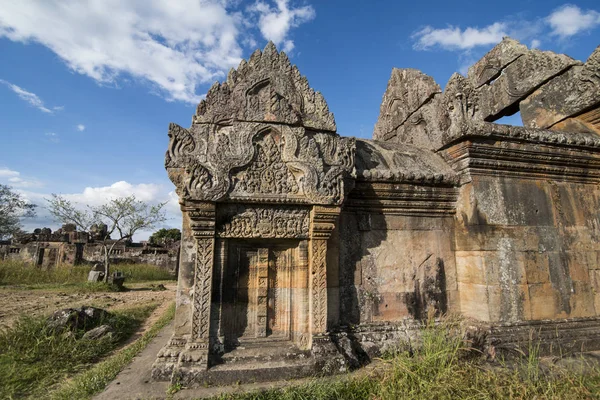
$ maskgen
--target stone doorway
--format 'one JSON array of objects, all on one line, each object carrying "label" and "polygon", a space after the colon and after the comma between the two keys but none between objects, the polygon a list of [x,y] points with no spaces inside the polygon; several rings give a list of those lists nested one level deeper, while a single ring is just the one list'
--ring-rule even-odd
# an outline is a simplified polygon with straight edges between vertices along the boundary
[{"label": "stone doorway", "polygon": [[288,240],[266,242],[260,241],[231,240],[228,244],[227,259],[223,273],[222,316],[222,335],[224,336],[226,349],[231,349],[243,344],[261,341],[289,341],[293,339],[294,320],[298,313],[295,309],[298,305],[292,303],[299,294],[294,289],[294,282],[298,280],[299,241]]}]

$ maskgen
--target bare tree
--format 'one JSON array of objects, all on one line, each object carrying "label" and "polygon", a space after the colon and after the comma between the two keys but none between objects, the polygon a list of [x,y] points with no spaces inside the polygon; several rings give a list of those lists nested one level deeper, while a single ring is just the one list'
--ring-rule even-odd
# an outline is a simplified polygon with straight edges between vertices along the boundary
[{"label": "bare tree", "polygon": [[35,216],[35,209],[36,205],[30,203],[18,193],[14,192],[10,186],[0,184],[0,239],[11,237],[21,232],[21,228],[20,219],[26,217],[31,217]]},{"label": "bare tree", "polygon": [[[60,195],[52,194],[52,198],[48,199],[48,210],[58,222],[75,224],[81,231],[89,231],[94,227],[96,233],[100,234],[100,241],[103,250],[105,274],[104,279],[109,280],[110,255],[117,244],[131,239],[136,232],[140,230],[154,228],[158,224],[166,220],[164,208],[166,202],[152,205],[136,199],[134,195],[108,200],[105,204],[94,207],[90,206],[80,207]],[[118,239],[112,240],[111,235],[118,234]],[[106,224],[106,230],[97,228]]]}]

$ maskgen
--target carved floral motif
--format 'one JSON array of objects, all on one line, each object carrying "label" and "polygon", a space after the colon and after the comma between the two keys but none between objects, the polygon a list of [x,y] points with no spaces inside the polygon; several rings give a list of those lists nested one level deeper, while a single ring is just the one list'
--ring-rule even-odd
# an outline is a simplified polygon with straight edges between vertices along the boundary
[{"label": "carved floral motif", "polygon": [[327,241],[322,239],[312,240],[312,305],[313,333],[321,333],[326,331],[327,309],[327,297],[326,266]]},{"label": "carved floral motif", "polygon": [[[275,126],[258,123],[240,123],[232,127],[198,127],[189,131],[173,124],[170,148],[182,150],[169,152],[167,156],[169,175],[178,188],[178,194],[185,199],[219,201],[229,197],[265,201],[319,204],[341,204],[344,196],[344,177],[354,175],[355,142],[353,138],[342,138],[336,134],[325,132],[308,132],[303,127]],[[178,140],[189,141],[191,135],[196,145],[179,145]],[[182,177],[172,172],[178,167],[184,172]],[[193,149],[191,153],[183,153],[183,149]],[[208,143],[201,147],[196,143]]]},{"label": "carved floral motif", "polygon": [[194,307],[192,321],[192,339],[199,339],[208,340],[209,334],[210,307],[212,278],[213,256],[214,238],[199,238],[197,241],[196,266],[195,271],[193,303]]},{"label": "carved floral motif", "polygon": [[226,205],[219,208],[217,226],[217,235],[220,237],[243,238],[295,238],[297,239],[308,238],[309,234],[309,213],[308,209],[280,206],[276,208],[272,207],[256,207],[241,205]]}]

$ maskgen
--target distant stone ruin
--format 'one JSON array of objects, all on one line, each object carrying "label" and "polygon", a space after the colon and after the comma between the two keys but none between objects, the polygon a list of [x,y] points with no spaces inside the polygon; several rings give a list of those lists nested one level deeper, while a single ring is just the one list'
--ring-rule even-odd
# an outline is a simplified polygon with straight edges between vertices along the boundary
[{"label": "distant stone ruin", "polygon": [[[12,260],[23,261],[44,268],[53,268],[59,265],[72,265],[100,263],[104,263],[104,256],[101,241],[106,233],[107,226],[102,224],[92,226],[89,232],[77,231],[74,224],[66,224],[54,232],[49,228],[34,229],[33,233],[20,235],[10,240],[0,241],[0,260]],[[178,241],[161,245],[152,245],[146,242],[138,243],[124,241],[115,245],[111,252],[111,260],[116,263],[140,263],[158,266],[175,274],[178,266],[180,245]]]},{"label": "distant stone ruin", "polygon": [[[153,378],[187,382],[222,383],[296,377],[317,373],[335,373],[365,362],[383,349],[411,339],[428,315],[458,314],[485,333],[485,343],[496,351],[513,349],[531,338],[540,340],[542,351],[600,350],[600,47],[583,63],[562,55],[530,49],[507,37],[471,68],[467,76],[453,75],[443,91],[431,77],[412,69],[393,69],[372,140],[348,138],[337,135],[335,121],[324,99],[272,43],[232,70],[223,84],[216,83],[200,103],[189,130],[171,123],[165,165],[180,198],[183,224],[176,313],[173,336],[154,364]],[[520,111],[525,127],[494,124],[495,119]]]}]

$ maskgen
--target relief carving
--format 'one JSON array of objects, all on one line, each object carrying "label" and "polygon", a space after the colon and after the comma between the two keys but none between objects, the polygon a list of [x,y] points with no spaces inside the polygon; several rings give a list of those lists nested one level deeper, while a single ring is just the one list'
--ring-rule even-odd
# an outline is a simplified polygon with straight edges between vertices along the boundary
[{"label": "relief carving", "polygon": [[208,340],[209,336],[210,309],[211,295],[213,258],[213,251],[214,239],[210,238],[199,238],[197,241],[196,264],[195,271],[193,303],[194,305],[192,321],[192,339],[199,339]]},{"label": "relief carving", "polygon": [[326,265],[327,241],[320,239],[312,240],[312,303],[313,333],[321,333],[326,331],[327,311],[327,298]]},{"label": "relief carving", "polygon": [[[342,138],[336,134],[325,132],[308,132],[303,127],[274,126],[257,123],[241,123],[232,127],[194,127],[190,131],[173,124],[172,129],[170,149],[167,155],[169,175],[178,188],[178,194],[185,199],[216,201],[232,198],[255,198],[255,200],[315,204],[341,204],[345,193],[344,178],[354,174],[355,138]],[[188,143],[209,143],[205,146],[179,144],[178,140],[184,140]],[[183,149],[194,149],[183,155]]]},{"label": "relief carving", "polygon": [[308,209],[280,206],[276,208],[272,207],[255,207],[243,205],[226,205],[219,208],[217,222],[217,234],[219,237],[240,238],[295,238],[297,239],[308,238],[309,234],[309,213]]}]

